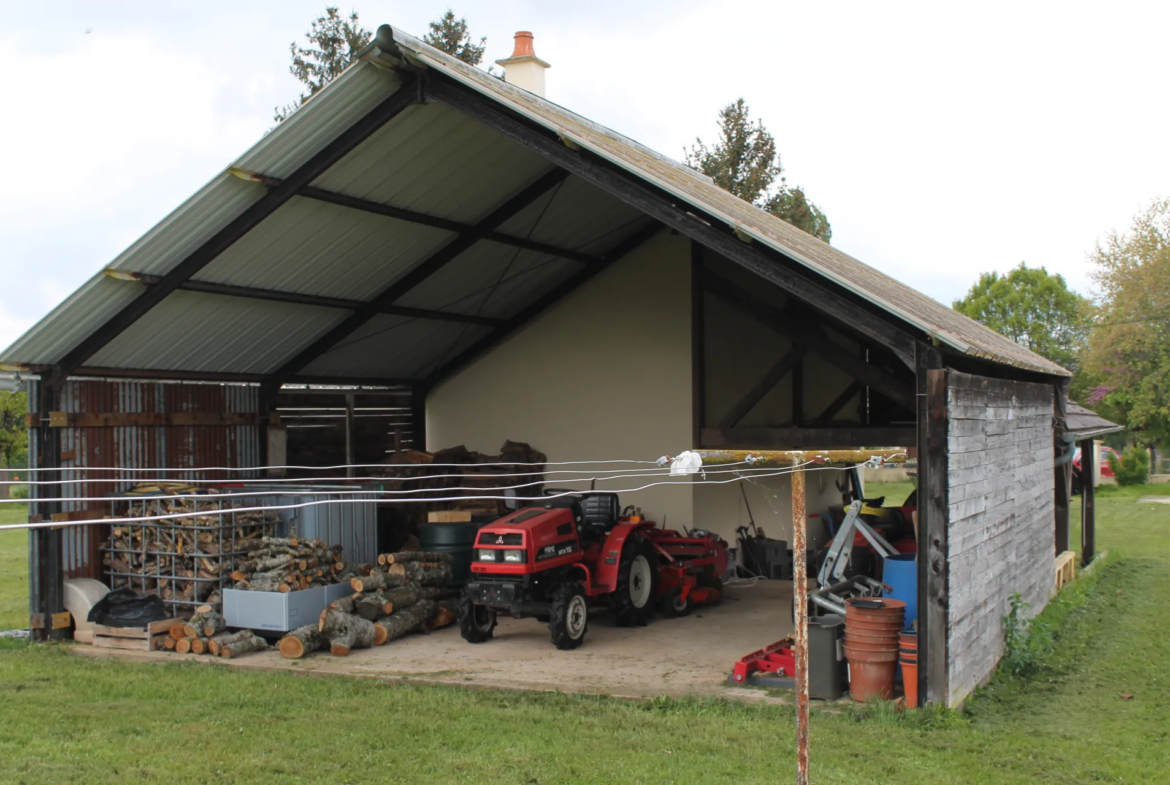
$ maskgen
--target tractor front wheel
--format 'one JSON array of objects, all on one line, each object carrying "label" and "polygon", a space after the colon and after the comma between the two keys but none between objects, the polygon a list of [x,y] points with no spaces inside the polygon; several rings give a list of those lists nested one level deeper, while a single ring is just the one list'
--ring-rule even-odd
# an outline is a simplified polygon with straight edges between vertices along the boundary
[{"label": "tractor front wheel", "polygon": [[579,582],[569,582],[559,587],[553,592],[548,625],[552,642],[559,650],[569,650],[577,648],[583,644],[588,625],[588,606],[585,591]]},{"label": "tractor front wheel", "polygon": [[682,598],[682,588],[680,587],[671,591],[662,601],[661,606],[663,614],[669,618],[676,618],[685,616],[689,614],[693,607],[693,601],[689,593],[685,601]]},{"label": "tractor front wheel", "polygon": [[459,607],[459,624],[462,637],[470,643],[480,643],[490,640],[493,636],[497,621],[497,613],[486,606],[474,604],[466,591],[460,596]]}]

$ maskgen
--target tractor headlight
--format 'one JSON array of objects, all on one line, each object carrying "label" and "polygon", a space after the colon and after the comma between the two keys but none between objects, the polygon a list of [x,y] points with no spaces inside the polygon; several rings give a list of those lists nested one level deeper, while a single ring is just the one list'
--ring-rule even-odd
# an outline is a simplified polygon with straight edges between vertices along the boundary
[{"label": "tractor headlight", "polygon": [[504,562],[521,563],[525,562],[525,554],[523,550],[503,550]]},{"label": "tractor headlight", "polygon": [[487,549],[482,549],[478,551],[477,561],[485,562],[493,562],[497,561],[496,556],[498,551]]}]

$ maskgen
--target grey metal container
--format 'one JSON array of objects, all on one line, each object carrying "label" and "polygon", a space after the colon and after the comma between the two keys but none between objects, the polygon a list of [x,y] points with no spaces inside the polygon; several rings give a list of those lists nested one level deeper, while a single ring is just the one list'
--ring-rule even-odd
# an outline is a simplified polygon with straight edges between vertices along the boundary
[{"label": "grey metal container", "polygon": [[348,582],[286,593],[274,592],[264,592],[227,589],[223,590],[223,605],[225,621],[229,627],[248,628],[263,631],[286,632],[308,624],[317,622],[321,613],[330,603],[355,593]]},{"label": "grey metal container", "polygon": [[332,545],[339,544],[343,545],[343,558],[347,564],[373,563],[377,557],[377,498],[372,491],[368,497],[351,493],[339,493],[337,486],[315,486],[311,485],[273,486],[260,489],[283,491],[279,495],[265,496],[265,503],[276,506],[306,505],[290,509],[275,510],[281,520],[279,536],[289,536],[294,529],[299,537],[322,540]]}]

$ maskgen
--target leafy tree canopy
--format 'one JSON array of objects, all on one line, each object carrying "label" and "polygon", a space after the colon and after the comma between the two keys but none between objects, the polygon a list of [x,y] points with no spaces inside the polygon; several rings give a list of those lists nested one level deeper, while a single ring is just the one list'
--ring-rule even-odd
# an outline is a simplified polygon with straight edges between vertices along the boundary
[{"label": "leafy tree canopy", "polygon": [[[282,122],[307,100],[344,71],[352,62],[358,53],[369,44],[373,36],[372,32],[363,26],[356,11],[344,17],[336,6],[325,8],[325,13],[314,21],[305,35],[305,43],[292,42],[289,47],[292,59],[289,71],[305,87],[296,102],[274,110],[274,120]],[[478,44],[474,43],[465,18],[457,18],[452,10],[448,9],[444,16],[429,24],[429,31],[424,39],[427,43],[472,65],[478,65],[482,60],[487,37],[480,37]]]},{"label": "leafy tree canopy", "polygon": [[1170,198],[1153,202],[1148,209],[1138,215],[1127,233],[1111,232],[1090,256],[1095,266],[1093,277],[1099,289],[1098,320],[1090,337],[1085,366],[1093,385],[1087,401],[1105,416],[1127,426],[1142,442],[1152,445],[1170,442]]},{"label": "leafy tree canopy", "polygon": [[0,459],[5,467],[20,466],[25,462],[27,455],[27,394],[23,392],[12,392],[0,391]]},{"label": "leafy tree canopy", "polygon": [[355,10],[347,17],[340,14],[337,7],[326,7],[324,15],[315,19],[306,35],[307,45],[299,45],[294,41],[289,45],[292,61],[289,71],[307,88],[300,95],[297,102],[274,111],[274,119],[279,123],[348,67],[357,53],[371,41],[372,33],[361,25],[358,15]]},{"label": "leafy tree canopy", "polygon": [[700,139],[685,154],[686,164],[712,178],[717,185],[735,195],[764,209],[785,221],[827,242],[831,241],[831,227],[824,213],[808,200],[802,188],[788,186],[774,138],[759,119],[753,122],[746,101],[742,97],[719,112],[719,137],[710,147]]},{"label": "leafy tree canopy", "polygon": [[1064,367],[1075,371],[1079,365],[1079,356],[1084,346],[1092,304],[1087,299],[1069,289],[1062,276],[1049,274],[1044,267],[1030,268],[1023,263],[1005,275],[993,272],[983,274],[965,297],[952,303],[956,310],[986,325],[1018,343]]},{"label": "leafy tree canopy", "polygon": [[440,19],[429,23],[429,32],[423,37],[426,43],[473,66],[479,65],[482,60],[487,39],[480,37],[478,44],[474,43],[465,18],[457,18],[452,10],[448,9]]}]

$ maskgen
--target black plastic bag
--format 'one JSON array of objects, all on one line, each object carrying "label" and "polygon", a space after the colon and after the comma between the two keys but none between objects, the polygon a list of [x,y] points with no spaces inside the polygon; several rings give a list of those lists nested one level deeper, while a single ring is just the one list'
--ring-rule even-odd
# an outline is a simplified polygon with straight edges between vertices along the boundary
[{"label": "black plastic bag", "polygon": [[112,627],[141,627],[153,622],[170,618],[160,597],[156,595],[143,595],[125,587],[110,592],[92,607],[87,620],[90,622]]}]

